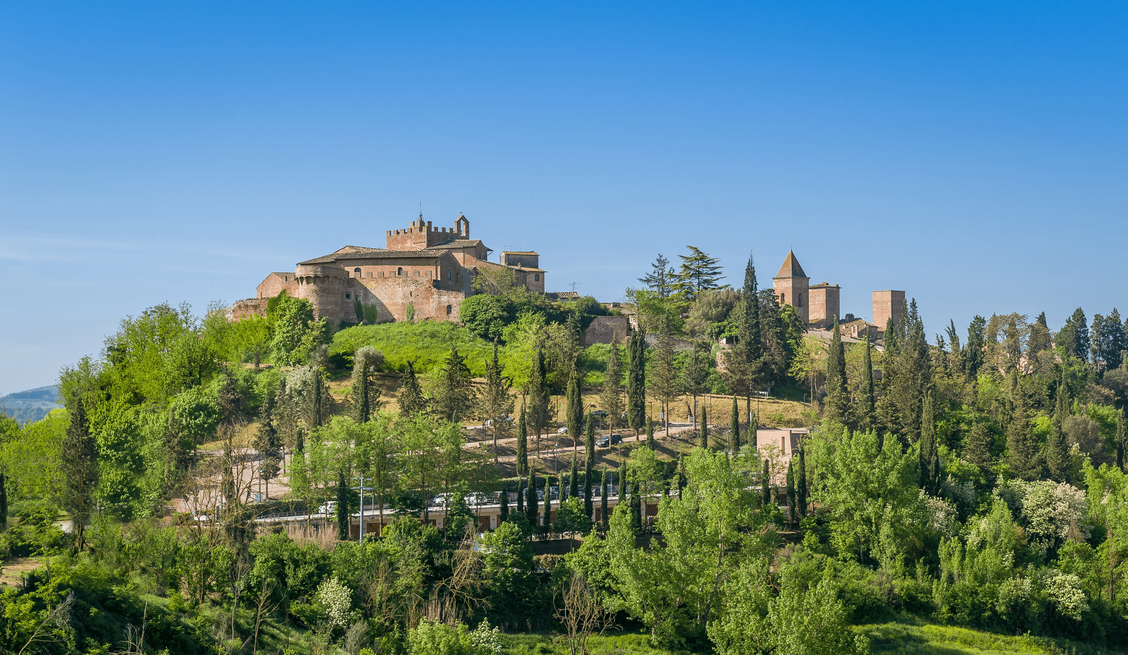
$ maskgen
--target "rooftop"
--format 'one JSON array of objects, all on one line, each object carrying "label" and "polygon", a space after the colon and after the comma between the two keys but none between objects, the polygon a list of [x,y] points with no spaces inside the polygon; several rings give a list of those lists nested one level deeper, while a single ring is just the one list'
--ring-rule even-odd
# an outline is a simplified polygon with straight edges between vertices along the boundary
[{"label": "rooftop", "polygon": [[808,278],[794,255],[793,250],[789,252],[775,278]]}]

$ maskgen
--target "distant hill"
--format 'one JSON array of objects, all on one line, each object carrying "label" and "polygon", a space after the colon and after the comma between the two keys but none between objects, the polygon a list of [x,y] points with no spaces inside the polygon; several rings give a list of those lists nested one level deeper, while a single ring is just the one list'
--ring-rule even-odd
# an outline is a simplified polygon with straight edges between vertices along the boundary
[{"label": "distant hill", "polygon": [[62,406],[59,401],[57,386],[53,385],[14,393],[0,397],[0,411],[15,419],[20,423],[40,421],[49,412]]}]

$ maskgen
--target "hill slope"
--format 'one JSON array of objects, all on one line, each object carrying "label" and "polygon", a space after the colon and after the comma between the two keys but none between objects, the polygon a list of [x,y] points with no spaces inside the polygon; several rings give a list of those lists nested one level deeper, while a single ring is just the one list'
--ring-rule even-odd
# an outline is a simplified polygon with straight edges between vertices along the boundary
[{"label": "hill slope", "polygon": [[54,409],[62,407],[59,401],[57,386],[52,385],[14,393],[0,397],[0,411],[15,419],[21,423],[38,421]]}]

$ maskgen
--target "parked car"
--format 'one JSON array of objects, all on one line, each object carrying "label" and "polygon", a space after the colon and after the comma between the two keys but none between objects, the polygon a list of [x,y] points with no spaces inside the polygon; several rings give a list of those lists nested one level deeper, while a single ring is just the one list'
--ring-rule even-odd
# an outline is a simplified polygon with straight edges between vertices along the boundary
[{"label": "parked car", "polygon": [[590,414],[593,418],[600,419],[606,418],[609,414],[604,410],[591,410]]},{"label": "parked car", "polygon": [[598,440],[596,445],[599,447],[609,447],[609,446],[622,443],[622,437],[619,435],[606,435]]},{"label": "parked car", "polygon": [[328,516],[336,514],[337,501],[328,501],[319,507],[317,511],[318,515]]},{"label": "parked car", "polygon": [[486,494],[479,492],[473,492],[466,495],[465,499],[468,505],[474,507],[491,504],[495,504],[498,500]]},{"label": "parked car", "polygon": [[557,434],[567,434],[568,430],[567,426],[562,426],[564,427],[560,427],[557,431]]}]

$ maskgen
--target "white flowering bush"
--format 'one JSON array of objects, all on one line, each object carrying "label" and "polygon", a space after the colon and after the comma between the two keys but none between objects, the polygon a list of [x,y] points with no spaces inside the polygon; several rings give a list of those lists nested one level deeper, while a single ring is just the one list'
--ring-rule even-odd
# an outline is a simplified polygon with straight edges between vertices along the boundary
[{"label": "white flowering bush", "polygon": [[476,655],[501,655],[502,649],[500,641],[500,630],[496,627],[491,628],[487,620],[484,619],[475,630],[470,633],[470,641]]},{"label": "white flowering bush", "polygon": [[1020,508],[1020,518],[1029,535],[1031,544],[1045,552],[1053,551],[1071,537],[1084,541],[1089,536],[1085,521],[1086,503],[1085,492],[1068,484],[1049,481],[1027,482],[1015,480],[1009,483],[1018,501]]},{"label": "white flowering bush", "polygon": [[1089,611],[1089,606],[1078,576],[1071,574],[1066,574],[1056,570],[1051,570],[1043,581],[1043,588],[1048,601],[1052,604],[1057,613],[1075,621],[1080,621],[1083,613]]},{"label": "white flowering bush", "polygon": [[323,581],[316,592],[316,600],[325,613],[327,624],[331,629],[347,627],[351,605],[351,591],[334,576]]}]

